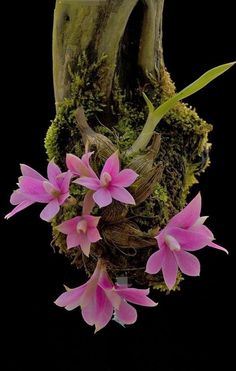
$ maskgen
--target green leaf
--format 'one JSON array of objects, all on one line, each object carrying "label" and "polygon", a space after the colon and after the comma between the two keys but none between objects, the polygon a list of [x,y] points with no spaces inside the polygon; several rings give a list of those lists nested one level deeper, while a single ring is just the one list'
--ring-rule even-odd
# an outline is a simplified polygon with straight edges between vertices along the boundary
[{"label": "green leaf", "polygon": [[177,102],[187,97],[192,95],[203,88],[213,80],[225,72],[235,64],[236,62],[231,62],[233,63],[229,63],[218,66],[208,71],[202,75],[202,76],[186,87],[178,93],[169,99],[156,109],[153,113],[152,119],[154,120],[153,124],[156,128],[156,126],[165,114],[171,109],[172,109]]},{"label": "green leaf", "polygon": [[127,152],[128,156],[145,148],[149,142],[155,129],[157,125],[166,113],[174,107],[177,102],[187,97],[192,95],[203,88],[213,80],[225,72],[235,64],[236,62],[231,63],[227,63],[216,67],[208,71],[192,83],[176,94],[165,102],[160,106],[154,110],[154,108],[152,103],[147,96],[143,93],[144,98],[148,106],[149,110],[149,114],[147,120],[141,133],[130,149]]},{"label": "green leaf", "polygon": [[150,113],[152,113],[155,109],[152,103],[145,93],[144,92],[142,93],[145,101],[147,105],[149,112]]}]

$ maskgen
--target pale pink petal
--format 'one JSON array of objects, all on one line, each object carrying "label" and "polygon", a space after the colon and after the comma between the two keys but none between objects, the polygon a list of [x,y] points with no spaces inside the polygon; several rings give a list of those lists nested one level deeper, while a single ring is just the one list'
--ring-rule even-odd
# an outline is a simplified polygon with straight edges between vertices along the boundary
[{"label": "pale pink petal", "polygon": [[119,322],[126,324],[132,324],[136,322],[137,318],[137,313],[136,309],[125,301],[122,301],[118,310],[115,310],[115,314]]},{"label": "pale pink petal", "polygon": [[67,199],[68,198],[70,197],[70,193],[68,192],[63,194],[62,194],[57,197],[59,204],[59,205],[63,205],[64,203]]},{"label": "pale pink petal", "polygon": [[177,263],[181,271],[185,274],[191,276],[199,276],[200,274],[200,265],[199,261],[195,256],[188,252],[183,250],[179,250],[181,251],[174,252],[174,254],[176,258]]},{"label": "pale pink petal", "polygon": [[201,210],[201,196],[199,192],[196,197],[181,211],[170,220],[169,225],[183,228],[187,228],[193,225],[197,221],[200,216]]},{"label": "pale pink petal", "polygon": [[89,241],[87,237],[84,233],[80,233],[80,246],[82,250],[83,253],[88,257],[89,257],[90,251],[91,242]]},{"label": "pale pink petal", "polygon": [[79,222],[81,219],[80,215],[71,219],[65,221],[60,224],[61,225],[56,226],[56,229],[65,234],[68,234],[73,232],[76,231],[76,227]]},{"label": "pale pink petal", "polygon": [[82,314],[83,318],[87,324],[92,325],[94,325],[99,318],[99,312],[103,310],[103,308],[106,298],[104,293],[102,289],[98,286],[90,292],[90,299],[87,305],[83,306],[82,307]]},{"label": "pale pink petal", "polygon": [[83,219],[85,219],[87,221],[89,229],[91,227],[97,227],[98,224],[101,217],[98,217],[90,215],[83,215]]},{"label": "pale pink petal", "polygon": [[229,254],[228,250],[221,246],[217,244],[212,241],[208,243],[208,247],[209,246],[219,250],[223,251],[227,254]]},{"label": "pale pink petal", "polygon": [[148,289],[125,288],[119,288],[119,286],[116,290],[117,293],[124,299],[134,304],[136,304],[144,306],[150,306],[150,307],[158,305],[154,301],[147,297],[147,294],[148,296],[150,290]]},{"label": "pale pink petal", "polygon": [[100,186],[100,182],[97,178],[87,177],[82,177],[77,179],[72,183],[75,183],[83,186],[89,189],[93,190],[97,190]]},{"label": "pale pink petal", "polygon": [[114,288],[114,286],[108,275],[107,271],[105,269],[101,269],[99,277],[98,284],[105,290],[110,290]]},{"label": "pale pink petal", "polygon": [[108,299],[112,305],[114,309],[119,309],[120,305],[122,300],[120,295],[114,290],[114,286],[112,289],[105,290],[105,293]]},{"label": "pale pink petal", "polygon": [[49,222],[55,215],[59,212],[60,208],[58,201],[56,199],[52,199],[54,200],[50,201],[42,211],[40,214],[40,217],[41,219]]},{"label": "pale pink petal", "polygon": [[77,232],[73,232],[69,234],[68,233],[66,241],[67,245],[68,250],[69,249],[71,248],[78,247],[80,244],[81,240],[80,236]]},{"label": "pale pink petal", "polygon": [[117,151],[109,157],[106,161],[102,170],[101,175],[106,172],[107,173],[114,177],[117,175],[118,175],[120,168],[120,163],[118,153]]},{"label": "pale pink petal", "polygon": [[93,243],[98,241],[98,240],[102,239],[102,238],[97,228],[92,227],[87,230],[87,236],[89,241]]},{"label": "pale pink petal", "polygon": [[99,287],[98,287],[96,292],[97,302],[97,317],[95,323],[95,333],[97,332],[106,326],[111,319],[113,312],[113,307],[111,303],[106,296],[103,290]]},{"label": "pale pink petal", "polygon": [[213,234],[210,230],[209,228],[204,225],[200,224],[195,224],[194,226],[190,227],[190,229],[188,230],[193,231],[199,233],[208,237],[208,239],[212,240],[214,239],[214,235]]},{"label": "pale pink petal", "polygon": [[26,208],[34,203],[33,201],[26,200],[22,202],[17,206],[9,213],[5,216],[5,219],[8,219],[20,211]]},{"label": "pale pink petal", "polygon": [[10,203],[13,205],[17,205],[21,203],[22,202],[27,200],[27,196],[18,189],[19,190],[15,190],[12,194],[10,198]]},{"label": "pale pink petal", "polygon": [[193,251],[201,249],[207,245],[209,241],[209,235],[206,231],[202,230],[202,233],[199,233],[192,230],[191,229],[187,230],[175,227],[168,229],[168,234],[175,238],[181,246],[182,248],[186,250]]},{"label": "pale pink petal", "polygon": [[93,199],[93,191],[91,190],[89,190],[86,194],[83,201],[83,209],[82,214],[85,215],[90,214],[90,213],[95,205],[95,203]]},{"label": "pale pink petal", "polygon": [[24,164],[22,164],[20,165],[21,171],[23,176],[26,176],[34,178],[39,180],[44,181],[46,180],[42,175],[32,168]]},{"label": "pale pink petal", "polygon": [[19,177],[19,181],[20,191],[26,194],[29,199],[36,202],[48,202],[50,201],[52,197],[46,192],[43,186],[43,182],[39,180],[27,176]]},{"label": "pale pink petal", "polygon": [[61,174],[61,170],[60,169],[54,162],[55,161],[51,161],[48,163],[47,172],[48,178],[50,183],[51,183],[55,186],[57,186],[56,177]]},{"label": "pale pink petal", "polygon": [[81,176],[85,176],[89,177],[90,175],[89,169],[88,168],[84,162],[78,157],[72,154],[67,154],[66,157],[66,163],[67,167],[74,175]]},{"label": "pale pink petal", "polygon": [[123,203],[134,205],[135,205],[135,201],[133,197],[125,188],[121,187],[112,186],[108,188],[110,189],[109,190],[111,195],[114,199]]},{"label": "pale pink petal", "polygon": [[146,272],[150,274],[154,274],[158,273],[161,269],[163,262],[163,261],[165,254],[165,249],[162,249],[152,254],[149,258],[147,262],[146,268]]},{"label": "pale pink petal", "polygon": [[90,159],[91,157],[94,153],[94,151],[90,152],[86,152],[82,157],[82,161],[88,168],[90,165]]},{"label": "pale pink petal", "polygon": [[72,173],[69,171],[66,172],[61,174],[62,178],[62,183],[58,182],[58,179],[59,177],[56,179],[58,186],[60,189],[62,193],[67,193],[69,190],[70,182],[72,177]]},{"label": "pale pink petal", "polygon": [[60,307],[64,307],[68,310],[71,310],[79,306],[81,297],[83,294],[86,288],[86,284],[85,284],[76,288],[68,290],[59,296],[54,303],[58,306]]},{"label": "pale pink petal", "polygon": [[169,248],[165,248],[165,256],[163,260],[162,270],[163,274],[164,280],[166,284],[170,291],[172,289],[176,281],[177,274],[178,268],[177,263],[175,257],[173,253]]},{"label": "pale pink petal", "polygon": [[126,187],[130,186],[136,180],[138,176],[138,174],[134,171],[130,169],[123,169],[119,174],[112,178],[112,185]]},{"label": "pale pink petal", "polygon": [[100,207],[104,207],[112,203],[112,199],[111,194],[106,188],[99,188],[93,195],[94,202],[95,201],[98,205]]},{"label": "pale pink petal", "polygon": [[53,184],[48,181],[44,181],[43,184],[44,190],[53,197],[54,197],[54,195],[58,193],[59,192],[60,192],[58,188]]}]

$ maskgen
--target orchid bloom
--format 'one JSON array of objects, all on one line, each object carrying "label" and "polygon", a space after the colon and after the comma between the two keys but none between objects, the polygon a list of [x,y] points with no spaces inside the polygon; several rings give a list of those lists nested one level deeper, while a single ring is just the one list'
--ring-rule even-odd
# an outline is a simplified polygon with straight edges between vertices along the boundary
[{"label": "orchid bloom", "polygon": [[226,249],[213,242],[214,237],[211,231],[203,224],[207,217],[201,217],[201,196],[199,192],[198,194],[184,209],[172,218],[164,229],[155,237],[159,246],[159,250],[151,255],[147,262],[146,273],[155,274],[162,270],[165,282],[168,288],[172,289],[176,281],[178,268],[185,274],[191,276],[198,276],[200,273],[200,264],[198,259],[188,251],[194,251],[210,246],[228,253]]},{"label": "orchid bloom", "polygon": [[105,265],[99,260],[97,266],[92,276],[85,284],[73,289],[69,289],[57,298],[55,304],[68,310],[72,310],[79,306],[81,307],[83,318],[87,324],[91,326],[95,325],[95,333],[106,326],[111,319],[114,313],[114,319],[123,325],[136,323],[137,315],[136,309],[127,302],[128,301],[134,304],[151,307],[158,305],[147,296],[149,293],[149,289],[139,289],[115,286],[110,279],[107,273]]},{"label": "orchid bloom", "polygon": [[97,228],[100,217],[96,217],[91,215],[84,215],[80,216],[77,216],[69,220],[65,221],[56,227],[59,231],[67,235],[67,245],[68,249],[75,247],[80,247],[85,255],[89,257],[91,243],[97,242],[101,237]]},{"label": "orchid bloom", "polygon": [[10,199],[11,205],[17,205],[10,213],[5,216],[6,220],[20,211],[37,202],[47,204],[40,214],[41,220],[50,221],[59,211],[60,207],[69,196],[69,187],[72,174],[70,171],[62,173],[59,167],[52,161],[48,165],[47,171],[48,179],[45,178],[29,166],[22,164],[21,167],[22,176],[19,178],[18,189],[13,192]]},{"label": "orchid bloom", "polygon": [[[101,172],[100,178],[98,178],[96,174],[85,175],[82,172],[82,176],[74,181],[74,182],[87,188],[94,191],[92,196],[94,201],[98,204],[99,207],[104,207],[112,203],[112,199],[119,201],[126,204],[135,204],[135,200],[132,196],[125,188],[130,186],[134,182],[139,175],[131,169],[125,169],[120,171],[120,163],[117,151],[107,159]],[[75,164],[75,158],[74,161]],[[70,166],[71,169],[71,163]]]}]

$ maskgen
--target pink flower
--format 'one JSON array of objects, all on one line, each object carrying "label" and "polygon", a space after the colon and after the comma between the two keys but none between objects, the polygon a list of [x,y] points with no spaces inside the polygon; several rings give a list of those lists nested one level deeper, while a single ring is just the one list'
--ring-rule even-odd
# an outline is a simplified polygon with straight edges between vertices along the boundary
[{"label": "pink flower", "polygon": [[41,220],[50,221],[59,211],[60,207],[69,196],[69,186],[72,175],[70,171],[62,173],[59,167],[52,161],[48,165],[47,171],[48,179],[45,178],[29,166],[22,164],[21,169],[22,175],[19,179],[18,188],[11,196],[10,201],[12,205],[17,205],[10,213],[5,216],[6,219],[10,218],[18,212],[37,202],[47,204],[40,214]]},{"label": "pink flower", "polygon": [[95,325],[95,333],[104,327],[105,327],[112,317],[114,311],[115,319],[122,324],[132,324],[136,322],[137,318],[137,313],[135,308],[129,304],[127,302],[144,306],[154,306],[158,305],[146,296],[149,294],[149,289],[145,290],[132,288],[114,286],[110,279],[102,262],[99,261],[93,274],[89,280],[83,285],[73,289],[70,289],[58,297],[55,304],[68,310],[72,310],[79,306],[81,307],[83,319],[84,319],[86,323],[92,326]]},{"label": "pink flower", "polygon": [[91,243],[97,242],[101,237],[97,228],[100,217],[97,217],[89,215],[85,215],[81,216],[78,216],[66,221],[65,221],[56,227],[59,231],[67,235],[67,245],[68,249],[75,247],[79,247],[80,246],[83,252],[87,256],[89,256]]},{"label": "pink flower", "polygon": [[88,152],[83,155],[81,159],[78,157],[72,154],[67,154],[66,159],[66,164],[68,169],[76,176],[97,177],[96,174],[90,165],[89,161],[91,156],[94,152]]},{"label": "pink flower", "polygon": [[164,229],[160,232],[156,238],[159,246],[159,250],[150,256],[147,263],[146,272],[152,274],[156,274],[162,269],[165,282],[168,288],[170,289],[175,285],[178,267],[184,274],[191,276],[198,276],[200,273],[200,264],[197,258],[188,251],[195,251],[204,248],[206,245],[229,253],[227,250],[213,242],[214,237],[211,231],[203,224],[207,217],[200,217],[201,207],[201,197],[200,192],[184,209],[172,218]]},{"label": "pink flower", "polygon": [[82,175],[80,178],[75,180],[74,182],[94,191],[93,196],[94,201],[100,206],[98,207],[104,207],[112,203],[112,198],[123,203],[130,204],[135,204],[134,198],[132,196],[125,188],[130,186],[134,182],[138,176],[133,170],[129,169],[125,169],[120,171],[120,163],[117,151],[106,160],[103,168],[99,179],[96,174],[94,175],[86,176]]}]

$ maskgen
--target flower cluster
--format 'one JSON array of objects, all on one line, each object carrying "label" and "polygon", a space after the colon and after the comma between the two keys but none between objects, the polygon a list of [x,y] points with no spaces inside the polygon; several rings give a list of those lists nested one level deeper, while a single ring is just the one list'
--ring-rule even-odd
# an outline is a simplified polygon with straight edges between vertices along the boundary
[{"label": "flower cluster", "polygon": [[[113,199],[126,204],[135,205],[135,200],[131,194],[126,188],[133,184],[139,175],[131,169],[120,170],[120,162],[118,152],[114,153],[107,159],[99,176],[95,172],[90,163],[93,152],[87,152],[81,158],[69,153],[66,158],[67,172],[61,172],[60,168],[53,161],[49,162],[47,170],[47,179],[33,169],[26,165],[21,165],[22,176],[18,180],[18,188],[11,196],[10,201],[15,207],[6,217],[7,219],[36,202],[46,204],[40,215],[41,219],[49,222],[53,219],[70,196],[70,187],[71,181],[88,189],[83,202],[83,209],[81,214],[71,219],[64,221],[55,228],[66,236],[67,249],[76,248],[81,249],[82,253],[89,257],[91,244],[95,243],[102,238],[99,231],[100,216],[91,215],[95,204],[100,208],[110,205]],[[214,238],[213,234],[204,224],[206,217],[201,217],[201,197],[200,192],[186,207],[171,219],[155,238],[159,249],[152,254],[147,261],[146,272],[150,274],[156,274],[162,270],[163,277],[167,287],[171,290],[175,284],[178,270],[189,276],[198,276],[200,272],[200,264],[198,260],[191,252],[201,249],[208,246],[227,252],[227,250],[213,242]],[[137,316],[137,311],[128,302],[144,306],[156,306],[157,304],[147,297],[150,289],[139,289],[113,283],[108,274],[104,260],[99,258],[95,271],[86,283],[74,289],[67,289],[54,303],[69,310],[80,306],[84,320],[90,325],[95,325],[95,331],[101,330],[110,320],[113,314],[115,320],[123,325],[135,323]]]}]

